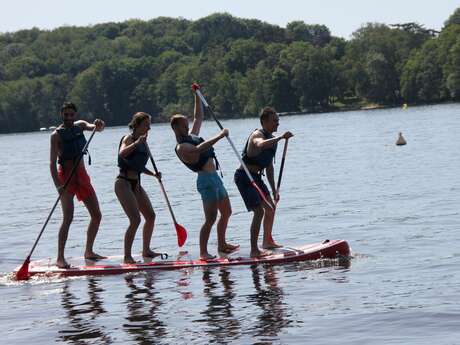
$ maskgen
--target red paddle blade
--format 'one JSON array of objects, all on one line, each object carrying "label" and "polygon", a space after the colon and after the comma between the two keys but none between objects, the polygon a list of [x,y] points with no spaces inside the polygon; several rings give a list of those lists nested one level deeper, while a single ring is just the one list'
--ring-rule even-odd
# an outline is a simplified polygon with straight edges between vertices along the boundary
[{"label": "red paddle blade", "polygon": [[16,272],[16,280],[28,280],[29,278],[29,267],[30,259],[28,256],[24,262],[20,269]]},{"label": "red paddle blade", "polygon": [[187,233],[185,229],[182,225],[175,223],[176,235],[177,233],[178,246],[181,247],[185,244],[187,237]]}]

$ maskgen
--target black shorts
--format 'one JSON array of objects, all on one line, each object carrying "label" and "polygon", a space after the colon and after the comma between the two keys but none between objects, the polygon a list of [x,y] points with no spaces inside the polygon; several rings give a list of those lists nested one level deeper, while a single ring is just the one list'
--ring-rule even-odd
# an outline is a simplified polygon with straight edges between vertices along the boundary
[{"label": "black shorts", "polygon": [[[249,212],[253,210],[262,204],[263,200],[257,191],[251,183],[248,177],[243,169],[240,168],[235,171],[234,177],[234,181],[237,186],[240,193]],[[260,174],[251,173],[252,177],[259,188],[264,192],[267,197],[270,195],[269,191],[267,187],[263,181]]]}]

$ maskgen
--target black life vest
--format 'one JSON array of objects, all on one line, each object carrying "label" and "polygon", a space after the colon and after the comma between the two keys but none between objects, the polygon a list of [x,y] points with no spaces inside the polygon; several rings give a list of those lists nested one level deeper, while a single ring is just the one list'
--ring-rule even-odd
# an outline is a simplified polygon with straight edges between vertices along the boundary
[{"label": "black life vest", "polygon": [[[139,174],[145,171],[146,169],[145,167],[148,161],[149,157],[148,150],[144,142],[143,144],[135,146],[135,150],[125,157],[122,157],[118,152],[118,167],[120,168],[120,172],[124,172],[125,173],[129,170],[135,171]],[[126,136],[123,136],[120,141],[118,151],[119,152],[123,140]]]},{"label": "black life vest", "polygon": [[72,160],[76,160],[82,153],[87,154],[87,150],[83,153],[83,149],[86,143],[87,142],[82,130],[79,126],[73,125],[72,127],[68,128],[62,126],[56,130],[60,137],[62,145],[62,151],[58,158],[58,162],[61,166],[65,161]]},{"label": "black life vest", "polygon": [[[261,151],[257,156],[251,157],[248,156],[247,151],[249,143],[249,137],[243,151],[242,155],[242,159],[244,163],[257,166],[262,170],[266,168],[270,165],[276,154],[277,144],[276,144],[269,148]],[[256,129],[263,134],[265,140],[273,138],[274,136],[263,129]]]},{"label": "black life vest", "polygon": [[[176,154],[183,164],[187,166],[191,170],[195,172],[199,172],[210,158],[213,158],[215,161],[217,170],[219,170],[219,164],[215,154],[214,148],[212,146],[205,151],[201,153],[197,162],[192,164],[184,162],[178,154],[177,149],[177,144],[175,150]],[[191,134],[179,140],[178,145],[184,143],[188,143],[196,146],[200,144],[205,141],[202,137],[197,136],[193,134]]]}]

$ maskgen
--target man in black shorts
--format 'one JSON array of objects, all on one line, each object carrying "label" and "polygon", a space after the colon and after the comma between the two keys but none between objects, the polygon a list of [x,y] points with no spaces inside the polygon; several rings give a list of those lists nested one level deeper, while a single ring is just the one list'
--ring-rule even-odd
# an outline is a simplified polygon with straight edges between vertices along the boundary
[{"label": "man in black shorts", "polygon": [[[294,135],[288,131],[279,136],[273,136],[272,132],[276,132],[279,124],[279,118],[275,110],[270,107],[265,107],[260,114],[260,120],[262,128],[256,130],[250,135],[243,151],[242,158],[253,178],[256,183],[264,193],[272,207],[265,203],[252,185],[242,166],[237,169],[234,176],[234,180],[236,184],[248,210],[254,212],[251,227],[251,257],[259,257],[265,254],[258,248],[258,238],[260,230],[260,226],[263,218],[264,231],[262,248],[267,249],[271,249],[281,247],[273,241],[272,234],[272,230],[275,211],[274,213],[275,206],[273,200],[278,201],[279,197],[276,191],[274,179],[274,174],[273,159],[276,153],[277,143],[283,139],[288,139]],[[261,176],[264,169],[273,194],[273,199],[271,198],[270,193]]]}]

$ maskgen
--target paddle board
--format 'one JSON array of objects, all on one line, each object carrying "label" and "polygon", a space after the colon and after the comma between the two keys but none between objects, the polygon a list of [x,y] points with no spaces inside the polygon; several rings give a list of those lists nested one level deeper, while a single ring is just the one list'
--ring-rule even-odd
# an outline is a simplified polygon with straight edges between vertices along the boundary
[{"label": "paddle board", "polygon": [[[106,259],[95,262],[90,261],[83,258],[71,258],[67,260],[72,267],[65,269],[58,268],[55,264],[55,259],[46,259],[31,261],[29,265],[29,272],[30,276],[38,275],[53,276],[67,276],[102,275],[119,274],[131,272],[153,270],[168,270],[195,267],[229,266],[240,265],[267,264],[281,264],[285,263],[329,258],[330,259],[350,256],[350,248],[347,242],[343,240],[326,240],[322,242],[293,247],[284,247],[272,250],[268,256],[257,258],[252,258],[248,256],[239,256],[239,251],[226,256],[209,260],[191,259],[189,254],[183,255],[175,260],[169,259],[163,260],[159,257],[148,260],[143,260],[141,256],[134,259],[140,258],[140,262],[133,264],[123,264],[123,256],[113,256]],[[20,268],[18,267],[15,272]]]}]

